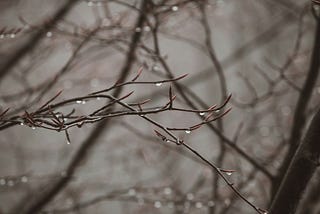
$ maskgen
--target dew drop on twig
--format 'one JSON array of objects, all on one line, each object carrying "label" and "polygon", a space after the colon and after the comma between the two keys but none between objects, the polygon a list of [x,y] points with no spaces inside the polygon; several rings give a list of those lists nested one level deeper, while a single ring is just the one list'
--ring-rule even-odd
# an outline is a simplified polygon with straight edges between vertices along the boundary
[{"label": "dew drop on twig", "polygon": [[232,172],[226,172],[226,175],[231,176],[232,174]]},{"label": "dew drop on twig", "polygon": [[203,207],[202,202],[196,202],[195,206],[197,207],[195,208],[199,208],[199,209]]},{"label": "dew drop on twig", "polygon": [[166,187],[164,190],[164,194],[169,195],[172,193],[172,189],[170,187]]},{"label": "dew drop on twig", "polygon": [[161,86],[162,84],[162,82],[159,82],[155,84],[157,87]]},{"label": "dew drop on twig", "polygon": [[6,180],[3,178],[1,178],[0,181],[0,185],[5,185],[6,184]]},{"label": "dew drop on twig", "polygon": [[177,6],[172,6],[171,10],[175,12],[178,11],[179,7]]},{"label": "dew drop on twig", "polygon": [[26,183],[28,182],[28,177],[26,176],[22,176],[21,178],[21,182]]},{"label": "dew drop on twig", "polygon": [[46,34],[46,35],[48,38],[52,37],[52,32],[48,31]]},{"label": "dew drop on twig", "polygon": [[191,132],[191,130],[185,130],[186,135],[187,134],[190,134]]},{"label": "dew drop on twig", "polygon": [[154,204],[155,209],[156,208],[160,208],[162,205],[160,201],[155,201]]},{"label": "dew drop on twig", "polygon": [[192,193],[188,193],[187,196],[188,201],[189,200],[193,200],[194,199],[194,195]]},{"label": "dew drop on twig", "polygon": [[200,116],[204,116],[206,114],[204,112],[200,112],[199,114]]}]

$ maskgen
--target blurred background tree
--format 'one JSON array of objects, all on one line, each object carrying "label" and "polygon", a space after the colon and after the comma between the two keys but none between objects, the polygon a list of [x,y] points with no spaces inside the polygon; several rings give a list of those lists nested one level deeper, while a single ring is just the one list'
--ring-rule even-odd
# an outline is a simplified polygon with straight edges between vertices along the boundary
[{"label": "blurred background tree", "polygon": [[[318,120],[314,119],[307,136],[302,140],[319,105],[320,88],[317,80],[320,60],[320,35],[319,6],[317,1],[269,0],[265,1],[241,0],[108,0],[99,1],[69,0],[64,1],[34,0],[2,0],[0,4],[0,144],[0,213],[206,213],[215,214],[238,213],[274,213],[295,212],[297,205],[299,213],[319,213],[319,173],[313,175],[317,167],[318,147],[299,145],[312,145],[318,139],[315,135]],[[294,156],[299,147],[303,154],[313,151],[309,162],[301,168],[292,166],[301,156]],[[284,201],[293,187],[301,187],[295,194],[294,200]],[[303,176],[290,183],[287,174],[295,173]],[[310,166],[312,170],[300,174]]]}]

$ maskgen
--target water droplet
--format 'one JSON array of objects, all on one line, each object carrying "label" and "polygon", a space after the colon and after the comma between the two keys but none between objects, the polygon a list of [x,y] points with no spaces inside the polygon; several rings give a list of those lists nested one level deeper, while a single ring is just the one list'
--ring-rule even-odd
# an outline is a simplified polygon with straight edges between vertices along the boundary
[{"label": "water droplet", "polygon": [[5,35],[3,34],[1,34],[0,37],[0,39],[4,39]]},{"label": "water droplet", "polygon": [[51,33],[50,31],[46,33],[46,35],[48,38],[52,37],[52,31]]},{"label": "water droplet", "polygon": [[172,6],[171,10],[175,12],[178,11],[179,7],[177,6]]},{"label": "water droplet", "polygon": [[136,193],[135,189],[131,189],[128,191],[128,195],[132,196],[136,195]]},{"label": "water droplet", "polygon": [[199,114],[200,116],[204,116],[205,114],[205,112],[200,112]]},{"label": "water droplet", "polygon": [[31,128],[34,130],[37,128],[33,126]]},{"label": "water droplet", "polygon": [[89,1],[88,1],[87,5],[90,7],[93,6],[93,2]]},{"label": "water droplet", "polygon": [[80,103],[82,104],[86,104],[86,101],[84,100]]},{"label": "water droplet", "polygon": [[70,145],[72,143],[68,140],[66,140],[66,144]]},{"label": "water droplet", "polygon": [[191,132],[191,130],[185,130],[186,135],[187,134],[190,134]]},{"label": "water droplet", "polygon": [[227,206],[229,206],[231,202],[229,198],[225,199],[224,202],[225,206],[229,207]]},{"label": "water droplet", "polygon": [[22,126],[25,124],[22,122],[19,124]]},{"label": "water droplet", "polygon": [[21,178],[21,182],[26,183],[28,182],[28,177],[26,176],[22,176]]},{"label": "water droplet", "polygon": [[157,87],[161,86],[162,84],[162,82],[159,82],[155,84]]},{"label": "water droplet", "polygon": [[203,206],[202,202],[196,202],[195,206],[197,207],[195,208],[199,208],[199,209],[203,207]]},{"label": "water droplet", "polygon": [[154,204],[155,209],[156,208],[160,208],[162,205],[160,201],[155,201]]},{"label": "water droplet", "polygon": [[80,128],[81,128],[84,123],[82,120],[81,122],[77,123],[77,127]]},{"label": "water droplet", "polygon": [[226,172],[226,175],[230,176],[234,173],[230,171],[231,172]]},{"label": "water droplet", "polygon": [[99,97],[95,98],[98,100],[101,100],[101,98]]},{"label": "water droplet", "polygon": [[138,28],[135,28],[135,32],[141,32],[141,28],[140,27],[136,27]]},{"label": "water droplet", "polygon": [[218,109],[213,112],[218,113],[222,110]]},{"label": "water droplet", "polygon": [[194,199],[194,195],[192,193],[188,193],[187,196],[188,201],[189,200],[193,200]]},{"label": "water droplet", "polygon": [[152,29],[148,26],[144,26],[144,28],[143,28],[145,32],[150,32],[151,30]]},{"label": "water droplet", "polygon": [[160,71],[160,67],[156,65],[155,64],[152,68],[153,71]]},{"label": "water droplet", "polygon": [[7,185],[12,187],[12,186],[16,185],[15,184],[13,180],[9,180],[7,183]]},{"label": "water droplet", "polygon": [[15,38],[16,35],[13,33],[11,35],[10,33],[10,38]]},{"label": "water droplet", "polygon": [[5,185],[6,184],[6,180],[3,178],[1,178],[0,181],[0,185]]},{"label": "water droplet", "polygon": [[77,104],[81,104],[83,102],[81,100],[77,100],[76,102]]},{"label": "water droplet", "polygon": [[170,187],[166,187],[164,190],[164,194],[169,195],[172,193],[172,189]]},{"label": "water droplet", "polygon": [[215,206],[215,203],[212,201],[208,201],[207,205],[209,206],[207,207],[211,207]]}]

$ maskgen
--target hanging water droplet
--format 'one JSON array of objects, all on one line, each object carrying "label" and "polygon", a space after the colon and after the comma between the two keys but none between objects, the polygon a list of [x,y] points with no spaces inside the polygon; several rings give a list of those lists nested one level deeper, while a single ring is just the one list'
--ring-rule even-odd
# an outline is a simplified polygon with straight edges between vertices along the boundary
[{"label": "hanging water droplet", "polygon": [[228,206],[230,205],[231,201],[229,198],[225,199],[224,202],[225,206],[229,207]]},{"label": "hanging water droplet", "polygon": [[204,116],[205,114],[205,112],[200,112],[199,114],[200,116]]},{"label": "hanging water droplet", "polygon": [[135,32],[141,32],[141,28],[140,27],[136,27],[138,28],[135,28]]},{"label": "hanging water droplet", "polygon": [[185,130],[186,135],[187,134],[190,134],[191,132],[191,130]]},{"label": "hanging water droplet", "polygon": [[101,98],[99,97],[95,98],[98,100],[101,100]]},{"label": "hanging water droplet", "polygon": [[194,195],[192,193],[188,193],[187,196],[188,201],[189,200],[193,200],[194,199]]},{"label": "hanging water droplet", "polygon": [[157,87],[161,86],[162,84],[162,82],[159,82],[155,84]]},{"label": "hanging water droplet", "polygon": [[6,184],[6,180],[3,178],[1,178],[0,181],[0,185],[5,185]]},{"label": "hanging water droplet", "polygon": [[83,102],[81,100],[77,100],[76,102],[77,104],[81,104]]},{"label": "hanging water droplet", "polygon": [[144,26],[144,28],[143,28],[145,32],[150,32],[151,30],[152,29],[148,26]]},{"label": "hanging water droplet", "polygon": [[156,208],[160,208],[162,205],[160,201],[155,201],[154,204],[155,209]]},{"label": "hanging water droplet", "polygon": [[7,185],[12,187],[13,186],[15,185],[13,180],[9,180],[7,183]]},{"label": "hanging water droplet", "polygon": [[136,190],[135,189],[131,189],[128,191],[128,195],[132,196],[136,195]]},{"label": "hanging water droplet", "polygon": [[19,124],[22,126],[25,124],[22,122]]},{"label": "hanging water droplet", "polygon": [[169,195],[172,193],[172,189],[170,187],[166,187],[164,190],[164,194]]},{"label": "hanging water droplet", "polygon": [[13,33],[11,35],[10,33],[10,38],[15,38],[16,35]]},{"label": "hanging water droplet", "polygon": [[88,1],[87,5],[90,7],[93,6],[93,2],[89,1]]},{"label": "hanging water droplet", "polygon": [[21,179],[22,184],[23,183],[27,183],[28,181],[28,177],[26,176],[22,176]]},{"label": "hanging water droplet", "polygon": [[199,208],[199,209],[203,207],[203,206],[202,202],[196,202],[195,206],[197,207],[195,208]]},{"label": "hanging water droplet", "polygon": [[46,34],[46,35],[48,38],[52,37],[52,32],[48,31]]},{"label": "hanging water droplet", "polygon": [[37,128],[33,126],[31,128],[34,130]]},{"label": "hanging water droplet", "polygon": [[84,100],[80,103],[82,104],[86,104],[86,101]]},{"label": "hanging water droplet", "polygon": [[68,140],[66,140],[66,144],[70,145],[72,143]]},{"label": "hanging water droplet", "polygon": [[226,175],[230,176],[234,173],[230,171],[231,172],[226,172]]},{"label": "hanging water droplet", "polygon": [[222,110],[218,109],[213,112],[218,113]]},{"label": "hanging water droplet", "polygon": [[178,11],[179,7],[178,9],[178,6],[172,6],[171,10],[175,12]]},{"label": "hanging water droplet", "polygon": [[160,69],[160,67],[156,65],[155,64],[152,68],[153,71],[159,71]]},{"label": "hanging water droplet", "polygon": [[0,36],[0,39],[4,39],[5,37],[4,33],[3,35],[2,33]]}]

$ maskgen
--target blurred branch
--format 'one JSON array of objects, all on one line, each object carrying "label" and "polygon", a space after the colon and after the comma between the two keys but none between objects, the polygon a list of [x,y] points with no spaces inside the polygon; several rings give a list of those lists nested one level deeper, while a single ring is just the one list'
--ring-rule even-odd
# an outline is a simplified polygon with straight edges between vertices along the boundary
[{"label": "blurred branch", "polygon": [[43,26],[43,28],[34,33],[30,39],[11,56],[10,57],[0,68],[0,84],[6,74],[10,72],[10,71],[22,58],[36,47],[46,33],[60,20],[70,11],[78,0],[69,0],[64,3],[48,22]]}]

